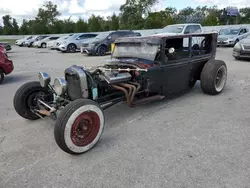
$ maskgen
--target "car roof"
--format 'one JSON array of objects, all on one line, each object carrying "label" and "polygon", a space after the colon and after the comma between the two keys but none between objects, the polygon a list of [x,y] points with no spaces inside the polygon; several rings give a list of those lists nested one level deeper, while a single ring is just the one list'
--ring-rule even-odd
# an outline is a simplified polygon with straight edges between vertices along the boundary
[{"label": "car roof", "polygon": [[165,38],[185,38],[191,36],[195,37],[196,36],[202,36],[211,34],[212,35],[217,35],[218,37],[218,33],[216,32],[205,32],[203,33],[198,33],[186,34],[174,35],[170,35],[162,33],[161,35],[153,35],[147,36],[141,37],[143,36],[124,37],[116,39],[115,44],[122,43],[142,43],[157,44],[161,44],[162,39]]},{"label": "car roof", "polygon": [[174,24],[168,25],[165,27],[170,26],[174,26],[187,25],[202,25],[198,23],[184,23],[182,24]]}]

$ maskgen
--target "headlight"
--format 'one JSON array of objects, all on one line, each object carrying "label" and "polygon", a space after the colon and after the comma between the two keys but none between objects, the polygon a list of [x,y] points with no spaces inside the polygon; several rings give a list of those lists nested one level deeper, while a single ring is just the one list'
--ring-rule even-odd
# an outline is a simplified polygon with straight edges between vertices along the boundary
[{"label": "headlight", "polygon": [[97,43],[92,43],[91,42],[90,47],[94,47],[96,44]]},{"label": "headlight", "polygon": [[55,78],[54,83],[54,87],[53,85],[55,92],[59,95],[61,95],[65,93],[67,89],[67,81],[65,79],[61,78],[57,78],[59,77]]},{"label": "headlight", "polygon": [[40,83],[41,86],[43,87],[47,87],[50,83],[51,79],[49,75],[47,73],[43,72],[39,72],[39,76],[38,76]]},{"label": "headlight", "polygon": [[241,46],[239,42],[237,42],[234,47],[234,49],[236,49],[240,50],[241,48]]},{"label": "headlight", "polygon": [[67,42],[68,41],[64,41],[60,44],[66,44]]}]

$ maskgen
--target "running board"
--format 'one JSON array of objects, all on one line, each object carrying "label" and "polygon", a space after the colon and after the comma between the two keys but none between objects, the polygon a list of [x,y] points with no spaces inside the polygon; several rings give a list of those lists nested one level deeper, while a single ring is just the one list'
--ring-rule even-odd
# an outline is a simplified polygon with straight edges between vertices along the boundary
[{"label": "running board", "polygon": [[144,104],[154,101],[161,100],[165,98],[165,96],[159,95],[156,95],[149,97],[138,100],[133,102],[132,107],[134,107]]}]

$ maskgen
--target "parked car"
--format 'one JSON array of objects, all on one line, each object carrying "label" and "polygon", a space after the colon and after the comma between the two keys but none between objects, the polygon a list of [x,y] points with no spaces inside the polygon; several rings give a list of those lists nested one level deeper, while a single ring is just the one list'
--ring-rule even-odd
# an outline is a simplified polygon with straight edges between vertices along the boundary
[{"label": "parked car", "polygon": [[33,36],[31,39],[27,40],[24,42],[24,46],[31,47],[32,47],[34,42],[44,39],[45,38],[49,36],[45,35],[40,35],[38,36]]},{"label": "parked car", "polygon": [[233,47],[236,43],[245,38],[250,34],[249,29],[245,27],[238,27],[236,28],[230,28],[222,29],[219,31],[218,42],[217,41],[218,45],[216,46],[229,46]]},{"label": "parked car", "polygon": [[25,41],[28,40],[29,40],[33,37],[31,36],[27,36],[29,37],[25,37],[21,39],[16,40],[15,43],[17,45],[20,47],[22,47],[23,46]]},{"label": "parked car", "polygon": [[237,60],[240,59],[246,59],[250,60],[250,37],[243,39],[236,43],[236,44],[233,49],[233,55]]},{"label": "parked car", "polygon": [[2,84],[4,80],[5,76],[6,75],[10,74],[14,69],[13,62],[8,57],[8,53],[7,55],[6,50],[0,43],[0,84]]},{"label": "parked car", "polygon": [[202,33],[203,31],[201,24],[193,23],[188,23],[184,24],[177,24],[169,25],[163,28],[162,30],[163,31],[154,35],[160,35],[164,33],[164,34],[173,35],[192,34],[190,33]]},{"label": "parked car", "polygon": [[82,34],[75,34],[71,36],[65,40],[63,40],[57,48],[58,51],[73,53],[80,49],[82,42],[88,39],[93,38],[97,36],[97,34],[93,33],[84,33]]},{"label": "parked car", "polygon": [[47,42],[47,48],[51,49],[52,50],[57,49],[57,48],[60,44],[61,42],[67,39],[74,34],[69,34],[71,35],[63,36],[61,37],[56,40],[51,41]]},{"label": "parked car", "polygon": [[117,30],[119,31],[104,32],[99,34],[99,35],[92,39],[82,43],[81,50],[82,53],[86,53],[89,55],[98,55],[102,56],[111,51],[111,47],[113,42],[118,38],[125,37],[129,37],[138,35],[139,34],[135,34],[133,31],[129,30]]},{"label": "parked car", "polygon": [[58,39],[60,37],[53,36],[49,36],[41,40],[35,41],[33,44],[34,47],[42,48],[46,48],[47,47],[47,43],[50,41],[54,41]]},{"label": "parked car", "polygon": [[[209,33],[181,35],[175,36],[163,35],[159,36],[137,37],[124,37],[116,39],[114,52],[112,54],[112,59],[104,65],[94,69],[88,69],[84,67],[75,65],[71,66],[64,71],[65,78],[55,78],[52,84],[50,74],[43,72],[39,72],[39,81],[35,81],[27,82],[17,90],[13,100],[15,110],[21,117],[31,120],[36,120],[45,116],[49,116],[55,118],[54,134],[55,140],[59,147],[64,151],[71,154],[80,154],[88,151],[95,146],[102,134],[105,124],[104,110],[120,102],[125,102],[128,106],[133,107],[153,101],[160,100],[181,94],[188,91],[193,88],[197,80],[200,80],[201,88],[204,93],[211,95],[216,95],[222,92],[227,80],[227,66],[224,61],[215,59],[216,53],[217,38],[218,34],[213,32]],[[197,45],[192,38],[203,37],[202,46],[195,49],[191,47]],[[189,45],[185,47],[183,39],[189,37]]]},{"label": "parked car", "polygon": [[5,51],[10,51],[12,49],[11,44],[10,44],[7,42],[0,42],[0,46],[1,45],[7,50]]}]

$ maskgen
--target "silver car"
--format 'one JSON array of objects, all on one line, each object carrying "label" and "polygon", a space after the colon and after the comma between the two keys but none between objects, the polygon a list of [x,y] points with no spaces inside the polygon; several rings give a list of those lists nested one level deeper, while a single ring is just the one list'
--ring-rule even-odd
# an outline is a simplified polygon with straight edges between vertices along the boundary
[{"label": "silver car", "polygon": [[83,40],[84,42],[87,39],[93,38],[97,36],[97,34],[91,33],[85,33],[83,34],[75,34],[70,37],[67,39],[61,42],[61,43],[57,48],[58,51],[74,53],[75,52],[78,50],[80,50]]},{"label": "silver car", "polygon": [[25,41],[28,40],[32,39],[32,36],[27,36],[29,37],[26,37],[19,39],[15,41],[15,44],[21,47],[22,46],[23,46]]},{"label": "silver car", "polygon": [[233,49],[233,55],[237,60],[240,59],[246,59],[250,60],[250,36],[246,37],[248,38],[243,39],[236,44]]},{"label": "silver car", "polygon": [[47,43],[50,41],[54,41],[58,39],[60,37],[53,36],[49,36],[41,40],[35,41],[33,44],[34,47],[42,48],[46,48],[47,47]]},{"label": "silver car", "polygon": [[67,39],[74,34],[69,34],[71,35],[63,36],[61,37],[56,40],[50,41],[47,43],[47,48],[51,49],[52,50],[57,49],[57,48],[61,43],[63,41]]},{"label": "silver car", "polygon": [[218,38],[217,41],[217,46],[232,46],[232,47],[241,40],[245,38],[250,34],[249,29],[248,29],[244,27],[239,27],[241,28],[233,28],[221,29],[219,32]]}]

